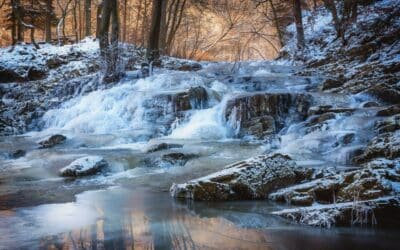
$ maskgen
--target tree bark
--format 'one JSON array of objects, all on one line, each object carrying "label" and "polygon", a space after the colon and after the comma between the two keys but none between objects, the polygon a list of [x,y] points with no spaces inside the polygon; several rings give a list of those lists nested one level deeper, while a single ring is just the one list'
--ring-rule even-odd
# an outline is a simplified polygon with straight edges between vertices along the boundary
[{"label": "tree bark", "polygon": [[45,40],[47,43],[51,43],[52,36],[51,32],[52,20],[52,0],[46,0],[46,9],[45,26]]},{"label": "tree bark", "polygon": [[158,59],[160,54],[159,49],[160,29],[162,10],[163,0],[153,0],[152,13],[151,24],[147,49],[147,59],[151,62]]},{"label": "tree bark", "polygon": [[271,10],[273,15],[274,23],[276,30],[279,42],[281,47],[283,47],[284,46],[283,37],[279,22],[276,10],[272,0],[269,0],[270,6],[271,6]]},{"label": "tree bark", "polygon": [[124,42],[126,42],[127,25],[127,7],[128,1],[126,0],[124,0],[123,11],[124,12],[123,15],[123,23],[122,40]]},{"label": "tree bark", "polygon": [[[31,13],[30,18],[30,23],[31,21],[30,28],[30,36],[31,42],[34,46],[36,49],[40,49],[39,45],[36,43],[35,38],[35,34],[34,17],[34,13]],[[31,0],[31,7],[33,10],[34,6],[34,0]]]},{"label": "tree bark", "polygon": [[21,9],[22,9],[20,0],[16,0],[12,1],[14,2],[13,9],[14,7],[14,14],[16,21],[16,40],[17,42],[21,42],[24,40],[24,36],[23,32],[24,30],[22,22],[22,16]]},{"label": "tree bark", "polygon": [[160,29],[159,44],[160,52],[164,54],[166,51],[166,39],[168,27],[167,24],[167,6],[168,0],[164,0],[163,2],[162,0],[161,13]]},{"label": "tree bark", "polygon": [[85,0],[84,4],[85,16],[85,36],[90,36],[91,34],[91,0]]},{"label": "tree bark", "polygon": [[303,49],[305,46],[304,30],[303,28],[301,8],[301,1],[299,0],[293,0],[293,12],[295,21],[297,37],[297,46],[299,49]]},{"label": "tree bark", "polygon": [[11,0],[10,2],[11,6],[11,28],[12,46],[14,46],[17,42],[17,34],[16,19],[16,15],[15,10],[16,12],[15,4],[15,0]]},{"label": "tree bark", "polygon": [[76,0],[74,1],[73,12],[73,25],[75,37],[75,41],[77,44],[79,40],[78,29],[78,23],[77,12],[78,0]]},{"label": "tree bark", "polygon": [[96,23],[96,38],[99,39],[100,39],[101,27],[102,20],[101,15],[102,17],[102,10],[103,2],[102,0],[100,1],[99,2],[97,6]]},{"label": "tree bark", "polygon": [[[118,48],[119,28],[118,11],[117,0],[104,0],[103,3],[101,15],[101,25],[99,35],[100,54],[105,64],[105,69],[103,81],[106,82],[110,82],[114,81],[118,79],[120,75],[117,68],[118,60]],[[110,23],[111,25],[111,38],[109,33]]]}]

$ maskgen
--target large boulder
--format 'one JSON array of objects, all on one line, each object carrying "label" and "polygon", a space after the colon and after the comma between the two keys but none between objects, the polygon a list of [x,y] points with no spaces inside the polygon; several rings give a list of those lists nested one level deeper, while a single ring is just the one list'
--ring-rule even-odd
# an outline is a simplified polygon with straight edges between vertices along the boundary
[{"label": "large boulder", "polygon": [[66,137],[62,135],[58,134],[50,136],[48,139],[39,142],[40,146],[39,148],[43,149],[44,148],[50,148],[63,143],[66,141]]},{"label": "large boulder", "polygon": [[108,164],[102,157],[98,156],[89,156],[87,157],[83,157],[76,160],[60,170],[60,175],[66,177],[78,177],[92,175],[97,173],[103,169],[104,168],[108,166]]},{"label": "large boulder", "polygon": [[278,189],[298,183],[306,179],[310,178],[313,170],[300,167],[288,156],[279,154],[276,154],[271,156],[263,155],[229,165],[222,170],[213,174],[197,179],[188,182],[184,184],[173,184],[170,190],[172,196],[179,199],[205,200],[212,201],[241,200],[258,199],[266,199],[270,193]]},{"label": "large boulder", "polygon": [[310,105],[311,96],[304,94],[276,93],[252,93],[238,96],[228,101],[225,108],[225,119],[237,132],[238,136],[240,137],[248,135],[260,138],[270,135],[279,131],[285,124],[285,120],[291,111],[296,111],[290,114],[295,118],[304,119]]}]

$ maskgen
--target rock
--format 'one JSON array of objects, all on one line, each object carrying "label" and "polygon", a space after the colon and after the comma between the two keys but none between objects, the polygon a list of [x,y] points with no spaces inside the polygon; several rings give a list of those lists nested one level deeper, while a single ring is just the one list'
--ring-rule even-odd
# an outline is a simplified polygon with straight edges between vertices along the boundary
[{"label": "rock", "polygon": [[311,178],[312,170],[298,167],[295,162],[286,155],[276,154],[271,156],[263,155],[229,165],[222,170],[213,174],[197,179],[188,182],[184,184],[173,184],[170,190],[172,196],[179,199],[205,200],[212,201],[241,200],[258,199],[264,199],[273,191],[299,182],[307,178]]},{"label": "rock", "polygon": [[354,226],[352,225],[367,226],[392,227],[398,227],[400,219],[400,202],[399,197],[387,197],[365,201],[348,202],[346,203],[312,206],[305,208],[297,208],[278,211],[271,213],[292,221],[307,225],[319,227],[325,227],[329,228],[333,226]]},{"label": "rock", "polygon": [[326,79],[322,84],[321,90],[327,90],[335,88],[337,88],[343,85],[343,80],[330,79]]},{"label": "rock", "polygon": [[360,106],[363,108],[379,107],[380,106],[377,102],[371,101],[365,101],[367,102],[363,102]]},{"label": "rock", "polygon": [[308,206],[312,205],[312,204],[314,200],[312,196],[307,194],[308,195],[301,195],[295,196],[290,199],[290,203],[293,205],[300,206]]},{"label": "rock", "polygon": [[64,59],[61,58],[57,56],[55,56],[53,57],[48,59],[46,63],[47,67],[50,69],[52,69],[57,68],[64,64],[65,64],[69,63]]},{"label": "rock", "polygon": [[400,156],[400,131],[395,131],[397,132],[380,134],[373,138],[368,144],[362,155],[354,158],[353,162],[357,164],[364,163],[372,159],[380,157],[384,157],[390,159],[396,158]]},{"label": "rock", "polygon": [[182,71],[197,71],[201,69],[202,69],[202,68],[201,64],[197,63],[191,63],[189,64],[184,64],[178,67],[177,70]]},{"label": "rock", "polygon": [[102,157],[98,156],[89,156],[87,157],[83,157],[76,160],[72,162],[72,163],[60,170],[60,175],[66,177],[78,177],[92,175],[97,173],[103,169],[104,168],[108,166],[108,164]]},{"label": "rock", "polygon": [[394,105],[389,107],[378,111],[377,114],[377,116],[390,116],[398,114],[400,114],[400,105]]},{"label": "rock", "polygon": [[46,75],[46,70],[41,68],[39,68],[33,67],[29,69],[27,75],[26,80],[29,81],[39,80],[43,79]]},{"label": "rock", "polygon": [[208,99],[208,95],[206,89],[202,87],[198,86],[196,87],[191,87],[188,92],[190,102],[192,109],[202,109],[207,108],[208,104],[207,105]]},{"label": "rock", "polygon": [[184,146],[180,144],[166,143],[156,143],[158,144],[153,144],[147,147],[144,151],[147,153],[152,153],[158,151],[174,148],[181,148]]},{"label": "rock", "polygon": [[15,82],[21,81],[24,79],[19,74],[12,70],[7,68],[4,68],[0,66],[0,83],[4,83]]},{"label": "rock", "polygon": [[174,153],[170,153],[162,155],[161,160],[164,162],[166,162],[174,166],[183,166],[194,156],[177,152],[172,152]]},{"label": "rock", "polygon": [[325,113],[351,113],[355,111],[355,109],[351,108],[335,107],[337,108],[330,106],[332,105],[326,105],[322,106],[314,106],[309,108],[308,112],[308,116],[317,115],[321,115]]},{"label": "rock", "polygon": [[153,157],[155,156],[149,157],[144,159],[144,165],[150,167],[168,168],[173,167],[180,167],[185,166],[186,163],[196,155],[188,154],[186,154],[178,152],[174,152],[170,153],[164,154],[159,157]]},{"label": "rock", "polygon": [[154,123],[159,130],[159,133],[163,135],[167,134],[170,130],[172,124],[178,119],[183,119],[185,116],[185,112],[194,109],[202,109],[208,107],[208,95],[206,89],[200,86],[196,87],[193,87],[185,91],[178,92],[172,93],[165,93],[157,95],[150,99],[145,101],[143,105],[145,109],[144,119],[149,122]]},{"label": "rock", "polygon": [[378,134],[388,133],[391,132],[395,132],[395,131],[400,129],[400,114],[390,117],[386,118],[385,120],[379,121],[375,124],[375,128],[378,132]]},{"label": "rock", "polygon": [[386,84],[378,84],[380,85],[375,85],[370,88],[363,93],[369,94],[385,102],[393,104],[397,104],[400,103],[400,91]]},{"label": "rock", "polygon": [[310,118],[310,119],[307,124],[308,126],[312,126],[318,124],[320,124],[328,120],[335,119],[336,117],[335,113],[332,112],[322,113],[321,115]]},{"label": "rock", "polygon": [[10,157],[15,159],[18,158],[25,156],[26,152],[27,151],[20,149],[18,149],[16,150],[10,154]]},{"label": "rock", "polygon": [[38,147],[42,149],[45,148],[50,148],[63,143],[65,142],[67,138],[65,136],[58,134],[54,135],[53,135],[47,139],[43,141],[42,141],[38,143],[42,146]]},{"label": "rock", "polygon": [[225,118],[231,126],[237,133],[241,137],[247,135],[255,136],[259,139],[277,132],[284,127],[285,119],[289,114],[289,112],[292,108],[297,112],[291,115],[300,120],[304,119],[311,101],[311,96],[303,94],[275,93],[252,93],[254,94],[240,95],[228,101],[225,108]]},{"label": "rock", "polygon": [[340,135],[337,140],[333,145],[335,147],[339,146],[340,145],[347,145],[353,142],[355,138],[355,133],[347,133],[343,135]]},{"label": "rock", "polygon": [[309,203],[307,196],[312,196],[313,201],[324,204],[329,204],[337,202],[349,202],[355,199],[360,200],[366,200],[373,199],[389,195],[393,195],[399,191],[391,186],[390,181],[395,181],[400,179],[400,175],[395,173],[384,165],[376,166],[374,167],[370,164],[364,168],[342,173],[337,173],[333,175],[329,175],[307,182],[282,189],[272,193],[269,195],[269,199],[276,201],[289,203],[295,205],[301,205],[295,203],[299,200],[305,200]]},{"label": "rock", "polygon": [[343,145],[347,145],[353,142],[355,137],[355,134],[353,133],[348,133],[344,135],[339,138],[339,142]]}]

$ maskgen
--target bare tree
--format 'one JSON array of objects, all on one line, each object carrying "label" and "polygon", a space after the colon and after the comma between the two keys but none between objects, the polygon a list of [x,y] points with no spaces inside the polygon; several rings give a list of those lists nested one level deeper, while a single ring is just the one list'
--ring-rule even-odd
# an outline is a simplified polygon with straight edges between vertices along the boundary
[{"label": "bare tree", "polygon": [[103,4],[103,0],[98,0],[96,16],[96,38],[98,39],[100,38],[101,26],[101,20]]},{"label": "bare tree", "polygon": [[[67,16],[69,11],[69,7],[72,2],[72,0],[67,0],[64,5],[63,1],[59,0],[57,0],[57,4],[61,11],[61,17],[58,23],[57,27],[57,31],[58,41],[59,45],[60,45],[64,44],[66,40],[65,27],[65,20]],[[62,40],[61,37],[61,32],[62,34]]]},{"label": "bare tree", "polygon": [[46,38],[45,39],[47,43],[51,43],[52,36],[51,31],[52,33],[51,29],[53,16],[53,0],[46,0],[46,4],[45,8],[46,13],[45,24],[45,34]]},{"label": "bare tree", "polygon": [[85,0],[84,4],[85,20],[85,36],[90,36],[91,34],[91,0]]},{"label": "bare tree", "polygon": [[303,49],[305,46],[304,30],[302,20],[302,19],[301,0],[293,0],[293,13],[295,22],[296,30],[297,42],[297,46],[299,49]]},{"label": "bare tree", "polygon": [[[101,18],[100,37],[99,41],[100,49],[101,56],[105,64],[105,70],[103,78],[104,82],[110,82],[115,81],[119,79],[121,75],[118,68],[118,48],[119,28],[118,11],[117,0],[104,0],[103,2]],[[110,23],[111,25],[111,37],[109,34]]]},{"label": "bare tree", "polygon": [[161,20],[163,3],[164,0],[153,0],[152,13],[151,24],[147,49],[147,58],[149,62],[153,62],[157,60],[158,60],[160,53],[159,49],[160,31]]}]

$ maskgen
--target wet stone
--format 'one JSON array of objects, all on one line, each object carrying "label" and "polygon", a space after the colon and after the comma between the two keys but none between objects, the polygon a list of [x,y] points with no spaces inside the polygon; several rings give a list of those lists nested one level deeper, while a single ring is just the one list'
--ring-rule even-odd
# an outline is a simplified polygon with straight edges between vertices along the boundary
[{"label": "wet stone", "polygon": [[47,139],[43,141],[39,142],[40,146],[39,148],[43,149],[46,148],[50,148],[63,143],[65,142],[67,138],[65,136],[58,134],[54,135],[53,135]]},{"label": "wet stone", "polygon": [[87,157],[83,157],[78,159],[74,161],[64,168],[60,170],[60,175],[66,177],[78,177],[91,175],[95,174],[99,172],[103,169],[108,166],[108,164],[102,157],[98,156],[89,156]]}]

